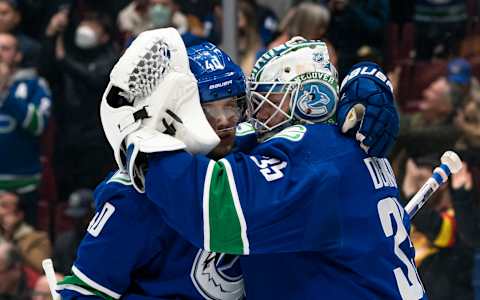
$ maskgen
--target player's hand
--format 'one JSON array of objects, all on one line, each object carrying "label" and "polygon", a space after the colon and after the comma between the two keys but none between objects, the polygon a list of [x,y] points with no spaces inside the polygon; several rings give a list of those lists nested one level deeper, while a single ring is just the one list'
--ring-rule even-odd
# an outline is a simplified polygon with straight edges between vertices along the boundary
[{"label": "player's hand", "polygon": [[131,180],[136,190],[143,194],[145,187],[145,177],[147,166],[147,154],[151,153],[160,152],[180,150],[186,148],[186,145],[181,141],[171,136],[150,128],[148,127],[140,127],[140,129],[127,136],[126,141],[126,167]]},{"label": "player's hand", "polygon": [[379,66],[370,62],[364,62],[354,65],[342,83],[337,111],[337,117],[338,123],[344,133],[351,136],[355,136],[366,153],[372,156],[379,157],[385,157],[398,136],[399,130],[399,118],[398,113],[395,107],[393,94],[390,82]]}]

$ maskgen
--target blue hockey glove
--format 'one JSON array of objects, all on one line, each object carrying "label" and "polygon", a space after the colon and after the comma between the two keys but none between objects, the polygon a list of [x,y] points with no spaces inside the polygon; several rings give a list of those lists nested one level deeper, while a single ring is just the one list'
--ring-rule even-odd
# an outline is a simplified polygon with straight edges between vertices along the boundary
[{"label": "blue hockey glove", "polygon": [[399,116],[395,106],[393,92],[391,83],[378,65],[370,62],[363,62],[354,65],[342,83],[340,93],[340,99],[337,110],[337,120],[339,125],[344,133],[351,136],[355,136],[360,143],[360,145],[369,155],[377,157],[385,157],[394,143],[399,133]]}]

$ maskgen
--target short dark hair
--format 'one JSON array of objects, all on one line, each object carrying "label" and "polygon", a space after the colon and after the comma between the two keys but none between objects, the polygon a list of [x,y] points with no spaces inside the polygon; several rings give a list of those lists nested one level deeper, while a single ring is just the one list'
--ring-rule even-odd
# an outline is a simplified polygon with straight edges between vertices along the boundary
[{"label": "short dark hair", "polygon": [[103,28],[105,32],[111,36],[114,32],[114,24],[111,17],[107,14],[100,12],[87,12],[84,16],[83,21],[95,21],[99,23]]}]

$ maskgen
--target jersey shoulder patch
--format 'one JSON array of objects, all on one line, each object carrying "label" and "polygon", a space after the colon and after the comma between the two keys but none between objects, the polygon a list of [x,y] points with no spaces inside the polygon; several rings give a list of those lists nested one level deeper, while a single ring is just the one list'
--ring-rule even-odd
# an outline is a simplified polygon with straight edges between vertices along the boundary
[{"label": "jersey shoulder patch", "polygon": [[286,139],[290,141],[297,142],[303,139],[304,136],[307,131],[307,128],[303,125],[294,125],[284,129],[278,133],[266,140],[267,141],[278,138]]}]

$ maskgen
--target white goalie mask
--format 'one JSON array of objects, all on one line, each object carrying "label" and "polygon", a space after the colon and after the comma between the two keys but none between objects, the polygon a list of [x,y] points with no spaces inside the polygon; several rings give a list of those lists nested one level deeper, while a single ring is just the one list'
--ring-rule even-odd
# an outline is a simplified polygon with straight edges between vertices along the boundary
[{"label": "white goalie mask", "polygon": [[[165,28],[143,32],[137,37],[116,64],[110,74],[110,82],[103,95],[100,111],[102,124],[107,138],[114,152],[115,159],[120,169],[125,170],[126,153],[125,138],[130,134],[138,130],[141,126],[150,128],[159,133],[166,133],[175,137],[185,143],[187,150],[193,153],[207,153],[218,144],[219,139],[209,124],[201,108],[200,103],[197,82],[190,70],[186,48],[178,32],[172,28]],[[155,137],[149,141],[153,153],[158,144],[164,142],[164,138],[160,137],[156,140]]]},{"label": "white goalie mask", "polygon": [[261,134],[296,123],[304,123],[308,124],[325,122],[333,120],[338,100],[338,77],[336,69],[330,62],[327,47],[324,42],[305,39],[301,37],[296,37],[283,44],[268,51],[258,59],[253,69],[249,83],[248,112],[250,120],[257,131]]}]

